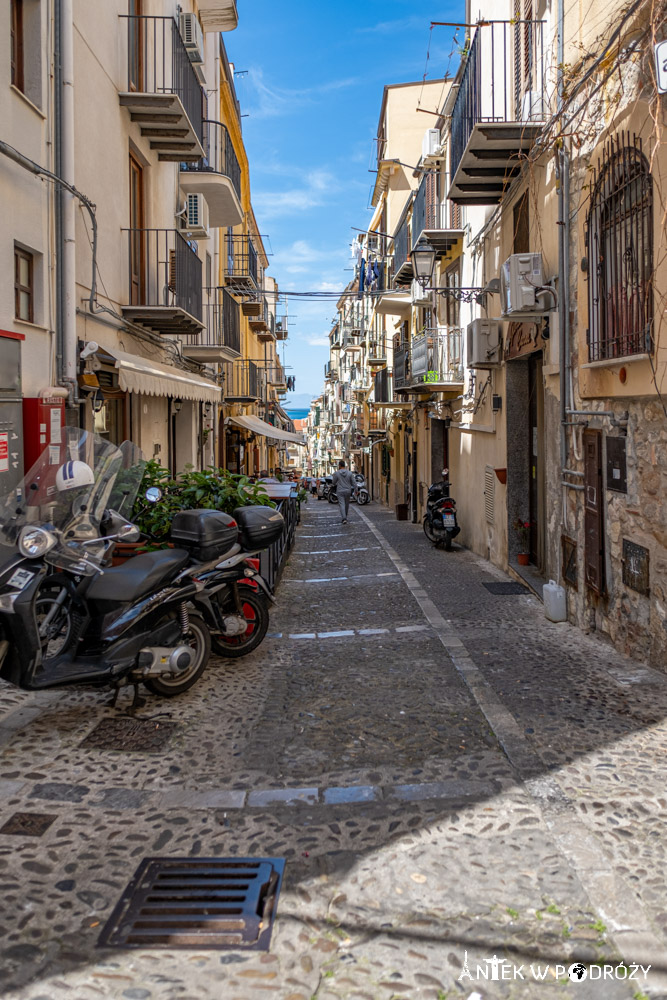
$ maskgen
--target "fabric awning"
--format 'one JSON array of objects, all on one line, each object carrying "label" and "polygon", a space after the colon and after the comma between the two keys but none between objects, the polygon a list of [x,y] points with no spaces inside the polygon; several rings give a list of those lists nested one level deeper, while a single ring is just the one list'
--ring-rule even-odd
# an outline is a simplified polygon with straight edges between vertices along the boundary
[{"label": "fabric awning", "polygon": [[292,432],[286,431],[274,426],[254,415],[244,415],[242,416],[230,416],[226,421],[233,423],[257,434],[278,440],[287,441],[302,445],[306,445],[306,440],[304,436]]},{"label": "fabric awning", "polygon": [[113,349],[103,348],[104,352],[114,358],[118,371],[120,388],[126,391],[147,395],[162,396],[207,402],[221,403],[221,390],[219,386],[197,374]]}]

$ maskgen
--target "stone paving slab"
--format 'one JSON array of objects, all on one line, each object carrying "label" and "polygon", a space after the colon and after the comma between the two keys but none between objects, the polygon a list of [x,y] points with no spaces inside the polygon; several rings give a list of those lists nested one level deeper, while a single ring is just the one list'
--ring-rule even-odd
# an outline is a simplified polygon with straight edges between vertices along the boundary
[{"label": "stone paving slab", "polygon": [[[178,723],[167,749],[159,754],[81,748],[81,742],[101,719],[116,715],[99,689],[28,694],[0,688],[0,725],[13,735],[0,748],[0,826],[17,811],[47,812],[55,818],[42,836],[0,835],[0,990],[8,1000],[116,1000],[252,999],[274,995],[282,1000],[412,998],[480,1000],[608,1000],[666,999],[667,984],[653,973],[667,955],[665,856],[667,750],[665,678],[615,654],[601,640],[546,621],[535,597],[491,595],[482,583],[507,578],[465,550],[443,553],[427,545],[420,527],[399,522],[377,505],[351,511],[349,547],[332,508],[308,504],[299,532],[338,537],[298,539],[272,612],[271,633],[312,633],[315,640],[267,639],[258,652],[235,662],[215,659],[199,685],[173,703],[151,698],[139,716]],[[285,856],[288,865],[270,954],[98,950],[95,945],[102,926],[142,856]],[[460,979],[464,966],[486,968],[495,954],[506,972],[523,965],[524,978]],[[615,979],[621,960],[654,965],[648,982]],[[391,587],[379,577],[310,584],[305,579],[367,573],[393,573]],[[566,970],[574,962],[591,963],[586,981],[571,983]],[[544,971],[545,981],[530,975],[531,964]],[[302,552],[316,546],[329,553],[321,557]]]}]

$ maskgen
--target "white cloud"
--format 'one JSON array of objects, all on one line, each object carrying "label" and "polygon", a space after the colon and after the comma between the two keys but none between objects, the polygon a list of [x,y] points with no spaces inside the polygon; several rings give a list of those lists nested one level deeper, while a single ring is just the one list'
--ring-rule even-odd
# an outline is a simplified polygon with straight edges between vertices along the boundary
[{"label": "white cloud", "polygon": [[328,346],[330,342],[328,336],[324,335],[320,336],[307,336],[306,339],[307,343],[311,346]]},{"label": "white cloud", "polygon": [[271,191],[261,190],[253,194],[253,205],[262,219],[269,219],[303,212],[309,209],[325,205],[331,196],[339,190],[339,183],[335,175],[323,169],[315,169],[300,176],[300,185]]},{"label": "white cloud", "polygon": [[357,28],[355,33],[360,34],[397,34],[424,25],[425,21],[423,17],[419,16],[414,16],[396,20],[380,22],[372,26],[361,28]]},{"label": "white cloud", "polygon": [[251,67],[248,72],[248,83],[255,93],[257,104],[249,106],[249,114],[256,119],[278,117],[289,114],[305,105],[316,103],[319,95],[353,86],[360,82],[358,78],[352,77],[346,77],[319,84],[313,87],[300,89],[292,89],[282,88],[265,82],[262,67]]}]

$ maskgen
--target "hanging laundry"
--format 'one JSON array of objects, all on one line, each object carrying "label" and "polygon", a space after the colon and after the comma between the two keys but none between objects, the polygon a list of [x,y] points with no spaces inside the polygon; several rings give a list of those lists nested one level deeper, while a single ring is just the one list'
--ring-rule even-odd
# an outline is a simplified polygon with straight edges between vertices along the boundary
[{"label": "hanging laundry", "polygon": [[359,273],[359,277],[358,298],[362,298],[363,293],[364,289],[365,269],[366,262],[362,257]]}]

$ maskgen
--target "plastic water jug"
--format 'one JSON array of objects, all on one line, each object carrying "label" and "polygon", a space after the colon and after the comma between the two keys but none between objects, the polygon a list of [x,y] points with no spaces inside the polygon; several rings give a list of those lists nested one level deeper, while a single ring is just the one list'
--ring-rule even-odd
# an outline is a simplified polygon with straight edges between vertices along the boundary
[{"label": "plastic water jug", "polygon": [[548,583],[543,585],[543,598],[546,618],[554,622],[562,622],[567,621],[567,612],[566,593],[564,588],[556,583],[553,579]]}]

